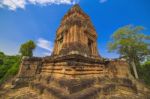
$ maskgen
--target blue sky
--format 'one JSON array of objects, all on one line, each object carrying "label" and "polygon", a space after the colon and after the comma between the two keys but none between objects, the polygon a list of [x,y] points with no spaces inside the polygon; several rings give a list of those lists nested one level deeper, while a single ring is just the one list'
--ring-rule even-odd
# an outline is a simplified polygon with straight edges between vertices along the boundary
[{"label": "blue sky", "polygon": [[114,58],[118,57],[118,54],[114,53],[109,53],[107,49],[107,43],[111,41],[111,36],[114,31],[120,27],[130,24],[137,25],[141,25],[145,27],[146,28],[144,32],[145,34],[150,35],[150,0],[1,0],[0,3],[0,51],[2,51],[9,55],[13,55],[18,54],[19,49],[20,45],[28,40],[34,40],[38,46],[34,52],[35,57],[36,56],[44,56],[50,54],[53,48],[53,43],[55,38],[55,34],[57,29],[58,28],[62,18],[69,8],[71,8],[75,2],[79,4],[84,11],[85,12],[91,17],[92,22],[94,25],[98,34],[98,39],[97,41],[98,45],[98,49],[101,56],[109,58]]}]

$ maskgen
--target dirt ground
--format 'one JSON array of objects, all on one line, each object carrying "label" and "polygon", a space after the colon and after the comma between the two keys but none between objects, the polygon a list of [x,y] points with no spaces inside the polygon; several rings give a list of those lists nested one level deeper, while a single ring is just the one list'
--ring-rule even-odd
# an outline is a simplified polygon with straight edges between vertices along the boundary
[{"label": "dirt ground", "polygon": [[12,89],[11,87],[13,86],[9,83],[5,84],[3,88],[0,89],[0,99],[44,99],[44,96],[43,95],[39,95],[39,94],[32,90],[28,87],[25,87],[17,89]]}]

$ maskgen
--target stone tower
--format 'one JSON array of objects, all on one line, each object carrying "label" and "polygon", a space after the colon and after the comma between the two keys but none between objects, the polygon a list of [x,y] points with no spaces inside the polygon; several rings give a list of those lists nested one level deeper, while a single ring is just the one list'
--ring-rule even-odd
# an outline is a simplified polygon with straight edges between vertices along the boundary
[{"label": "stone tower", "polygon": [[77,54],[92,57],[99,57],[98,51],[97,48],[97,42],[96,44],[97,38],[97,34],[93,25],[90,20],[89,16],[84,13],[79,6],[80,5],[74,5],[67,13],[63,18],[60,27],[58,29],[56,34],[56,38],[55,42],[53,55],[60,55]]},{"label": "stone tower", "polygon": [[[51,56],[40,58],[35,57],[27,58],[23,58],[18,75],[18,79],[16,83],[22,85],[30,85],[31,89],[35,90],[41,94],[44,94],[45,97],[40,99],[128,99],[126,98],[135,99],[149,99],[145,98],[146,94],[145,87],[141,88],[137,85],[142,85],[135,81],[130,73],[130,71],[127,62],[124,60],[105,60],[98,54],[97,45],[97,34],[90,20],[89,16],[84,13],[78,5],[74,5],[65,15],[62,20],[61,24],[58,29],[56,33],[56,37],[53,52]],[[143,94],[141,92],[144,90]]]}]

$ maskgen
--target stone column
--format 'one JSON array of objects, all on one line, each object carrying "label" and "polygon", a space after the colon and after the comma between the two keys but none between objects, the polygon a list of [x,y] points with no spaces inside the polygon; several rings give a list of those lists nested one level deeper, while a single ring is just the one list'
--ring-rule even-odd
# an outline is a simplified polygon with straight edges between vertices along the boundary
[{"label": "stone column", "polygon": [[94,57],[95,55],[95,41],[94,43],[94,47],[93,45],[94,51]]},{"label": "stone column", "polygon": [[63,47],[65,45],[66,47],[67,39],[67,33],[65,33],[64,36],[63,43]]},{"label": "stone column", "polygon": [[91,55],[94,55],[94,47],[92,43],[91,50]]},{"label": "stone column", "polygon": [[71,36],[70,38],[71,31],[71,27],[68,33],[68,43],[72,42],[71,41]]},{"label": "stone column", "polygon": [[84,43],[84,32],[81,31],[80,39],[82,43],[83,45]]},{"label": "stone column", "polygon": [[75,26],[73,26],[72,29],[72,36],[71,34],[72,38],[72,42],[76,41],[75,40]]},{"label": "stone column", "polygon": [[96,42],[95,45],[95,55],[98,55],[97,44]]},{"label": "stone column", "polygon": [[68,48],[69,36],[69,30],[66,34],[66,45]]},{"label": "stone column", "polygon": [[73,34],[74,36],[74,26],[72,26],[71,29],[71,33],[70,38],[71,36],[71,42],[75,41],[73,40],[74,38]]},{"label": "stone column", "polygon": [[57,41],[54,43],[56,44],[55,53],[58,54],[58,50]]},{"label": "stone column", "polygon": [[83,29],[79,28],[79,40],[83,45],[83,35],[82,30]]},{"label": "stone column", "polygon": [[57,46],[58,50],[58,54],[59,54],[60,48],[60,43],[58,41]]},{"label": "stone column", "polygon": [[55,41],[54,50],[53,48],[53,53],[56,54],[56,43]]},{"label": "stone column", "polygon": [[72,37],[72,42],[74,42],[74,38],[75,30],[75,26],[73,26],[73,30]]},{"label": "stone column", "polygon": [[88,40],[87,36],[84,36],[85,41],[84,44],[87,45],[88,44]]},{"label": "stone column", "polygon": [[79,28],[78,37],[77,35],[79,42],[83,43],[82,42],[81,37],[81,32],[82,34],[81,29],[82,28]]},{"label": "stone column", "polygon": [[96,52],[97,49],[96,48],[96,42],[94,42],[94,47],[93,45],[94,51],[94,55],[98,54]]},{"label": "stone column", "polygon": [[78,36],[77,25],[75,25],[75,30],[74,37],[74,41],[77,42],[78,40]]},{"label": "stone column", "polygon": [[84,32],[83,34],[83,44],[87,45],[86,44],[86,36]]}]

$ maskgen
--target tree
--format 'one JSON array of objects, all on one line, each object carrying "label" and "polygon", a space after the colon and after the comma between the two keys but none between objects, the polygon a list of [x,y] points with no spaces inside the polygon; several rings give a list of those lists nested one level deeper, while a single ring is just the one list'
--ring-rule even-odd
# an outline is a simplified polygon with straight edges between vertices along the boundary
[{"label": "tree", "polygon": [[147,36],[142,33],[142,32],[144,29],[144,28],[140,26],[136,26],[129,25],[125,26],[121,28],[120,28],[113,33],[112,37],[113,39],[111,43],[109,43],[109,51],[114,51],[118,52],[118,53],[126,58],[131,66],[133,70],[135,78],[138,78],[138,75],[136,67],[140,66],[140,61],[144,56],[149,54],[150,52],[150,46],[149,46],[150,44],[149,39],[150,41],[150,36]]},{"label": "tree", "polygon": [[22,56],[27,56],[32,57],[33,55],[33,51],[36,47],[36,44],[31,40],[30,40],[25,43],[21,45],[20,49],[19,53],[20,52]]},{"label": "tree", "polygon": [[4,53],[0,51],[0,58],[2,58],[6,55]]},{"label": "tree", "polygon": [[0,85],[10,77],[11,77],[17,74],[18,70],[19,70],[19,66],[21,61],[21,57],[19,55],[11,56],[6,55],[2,52],[0,52],[0,55],[1,55],[2,55],[2,58],[1,57],[1,56],[0,57],[0,61],[2,59],[2,63],[2,65],[0,62]]},{"label": "tree", "polygon": [[142,78],[146,84],[150,85],[150,61],[145,62],[144,64],[142,64],[141,68],[142,66],[142,71],[141,69],[142,73],[141,76],[142,74]]},{"label": "tree", "polygon": [[3,60],[5,56],[5,54],[4,53],[0,51],[0,65],[4,64],[3,63]]}]

